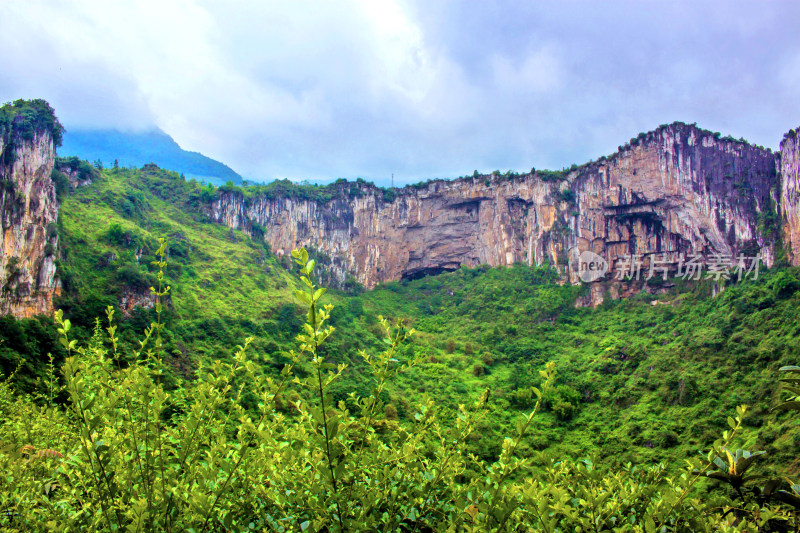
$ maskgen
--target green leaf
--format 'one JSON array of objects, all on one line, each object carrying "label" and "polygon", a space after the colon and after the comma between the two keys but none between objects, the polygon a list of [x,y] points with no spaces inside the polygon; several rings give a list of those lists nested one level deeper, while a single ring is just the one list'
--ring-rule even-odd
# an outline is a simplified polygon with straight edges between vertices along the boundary
[{"label": "green leaf", "polygon": [[773,408],[774,411],[793,410],[800,410],[800,401],[790,401],[778,405]]},{"label": "green leaf", "polygon": [[800,387],[785,385],[782,390],[785,392],[793,393],[791,394],[795,395],[800,395]]}]

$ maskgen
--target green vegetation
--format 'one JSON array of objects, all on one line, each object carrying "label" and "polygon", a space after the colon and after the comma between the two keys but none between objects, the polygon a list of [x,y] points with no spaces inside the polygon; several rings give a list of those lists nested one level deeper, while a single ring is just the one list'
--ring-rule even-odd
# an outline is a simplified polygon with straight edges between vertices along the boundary
[{"label": "green vegetation", "polygon": [[10,135],[12,140],[17,137],[26,140],[31,140],[38,131],[49,131],[57,147],[61,145],[64,129],[56,117],[53,109],[44,99],[26,100],[20,99],[0,106],[0,136]]},{"label": "green vegetation", "polygon": [[571,189],[566,189],[560,190],[555,194],[557,201],[562,202],[569,204],[574,204],[576,200],[575,192]]},{"label": "green vegetation", "polygon": [[[128,319],[121,324],[119,334],[123,342],[135,343],[136,334],[152,320],[152,304],[148,289],[154,278],[154,241],[163,234],[170,240],[167,273],[174,291],[165,302],[165,311],[167,359],[178,373],[184,373],[209,356],[217,357],[246,336],[255,336],[254,346],[260,353],[275,354],[286,346],[297,330],[297,311],[290,295],[294,280],[264,242],[252,240],[245,235],[207,222],[209,187],[184,180],[177,174],[147,166],[140,170],[107,170],[89,187],[80,187],[63,200],[59,221],[59,231],[63,250],[58,266],[65,293],[56,303],[72,321],[75,334],[84,340],[91,336],[95,318],[109,305],[129,304],[121,311]],[[146,305],[134,308],[134,303]]]},{"label": "green vegetation", "polygon": [[[797,268],[763,273],[758,280],[731,286],[720,296],[710,299],[710,286],[681,284],[657,299],[645,293],[633,299],[607,303],[598,309],[573,307],[580,288],[556,285],[553,271],[517,265],[511,268],[490,269],[479,267],[408,282],[390,284],[354,298],[356,309],[404,319],[419,332],[411,342],[428,357],[429,364],[413,369],[396,393],[400,397],[413,397],[417,391],[429,393],[442,402],[455,402],[487,385],[493,389],[493,418],[472,450],[488,459],[495,458],[505,431],[510,427],[530,388],[538,385],[535,369],[549,359],[557,363],[560,374],[551,398],[536,425],[537,435],[528,439],[529,448],[544,451],[543,458],[586,456],[590,450],[616,463],[652,464],[663,460],[680,465],[680,458],[695,454],[725,427],[727,413],[742,402],[756,406],[746,422],[745,434],[782,463],[789,464],[795,450],[796,429],[781,424],[766,408],[775,389],[764,386],[765,374],[774,375],[779,367],[797,362],[800,333],[794,317],[800,300]],[[487,374],[477,377],[472,374],[474,364],[485,363]],[[447,339],[454,339],[456,349],[449,353]]]},{"label": "green vegetation", "polygon": [[[484,462],[465,452],[469,441],[491,418],[492,391],[487,387],[472,405],[443,410],[429,399],[411,406],[408,423],[400,425],[381,395],[392,380],[419,365],[422,356],[406,357],[400,348],[414,330],[379,319],[386,335],[384,352],[359,354],[370,374],[371,392],[336,402],[330,390],[349,368],[345,362],[333,363],[320,351],[335,329],[330,324],[333,305],[320,303],[325,292],[313,282],[315,263],[303,249],[292,254],[300,269],[302,287],[294,294],[306,307],[306,322],[280,370],[258,365],[248,356],[253,339],[247,338],[230,359],[201,366],[190,381],[173,389],[165,382],[163,300],[172,291],[166,284],[166,244],[162,238],[156,251],[155,317],[133,353],[123,354],[112,307],[107,308],[107,327],[97,324],[86,344],[73,339],[72,323],[60,311],[55,315],[60,341],[68,356],[63,368],[64,384],[59,386],[51,361],[40,397],[15,395],[7,382],[0,383],[0,405],[6,414],[0,422],[0,437],[5,446],[0,457],[0,524],[8,531],[106,531],[110,530],[153,531],[559,531],[571,530],[682,531],[784,531],[797,524],[793,511],[800,508],[799,487],[770,476],[763,490],[746,473],[761,454],[731,447],[741,439],[746,407],[739,407],[719,439],[679,477],[668,476],[663,466],[610,468],[608,462],[561,460],[536,473],[524,446],[555,379],[555,365],[551,362],[538,372],[542,385],[530,389],[536,400],[528,414],[519,416],[496,461]],[[734,488],[735,495],[698,492],[703,479],[720,480]],[[53,402],[63,392],[69,397],[64,409]],[[794,397],[779,407],[793,410]]]},{"label": "green vegetation", "polygon": [[[348,294],[335,291],[325,297],[338,306],[330,320],[341,330],[324,348],[329,356],[350,363],[352,372],[331,389],[339,401],[355,390],[367,394],[363,365],[354,353],[381,346],[377,315],[407,320],[419,331],[404,350],[425,355],[423,362],[386,389],[385,400],[396,408],[402,421],[409,416],[404,403],[430,393],[449,408],[471,400],[485,385],[493,388],[493,423],[469,445],[477,456],[494,459],[530,388],[538,385],[535,368],[551,358],[560,367],[560,377],[538,422],[540,433],[524,445],[554,455],[585,456],[588,449],[621,463],[675,462],[695,452],[724,427],[724,414],[743,402],[756,406],[768,401],[763,373],[796,362],[798,348],[792,316],[798,304],[796,269],[769,273],[755,282],[732,285],[720,298],[708,298],[709,287],[680,285],[652,305],[649,296],[608,304],[597,310],[573,308],[580,288],[558,285],[554,271],[520,265],[506,269],[473,268],[408,282],[395,282],[365,293],[354,283]],[[229,348],[248,336],[265,364],[276,365],[293,346],[301,315],[290,293],[296,285],[287,256],[276,256],[264,242],[207,222],[206,209],[215,189],[181,179],[178,175],[149,166],[139,170],[107,170],[89,187],[80,188],[64,199],[60,221],[62,252],[58,265],[65,295],[56,303],[72,321],[75,336],[90,339],[95,320],[107,306],[127,302],[119,332],[122,342],[135,346],[137,335],[152,319],[152,309],[131,306],[135,302],[149,304],[148,289],[153,283],[154,241],[160,234],[169,238],[167,275],[173,288],[164,311],[166,359],[176,376],[189,375],[197,365],[230,354]],[[6,375],[23,359],[27,390],[41,377],[34,362],[52,350],[57,362],[64,356],[48,347],[25,348],[12,341],[10,332],[0,356]],[[773,418],[763,409],[754,409],[748,428],[764,449],[783,459],[791,453],[792,435],[774,441]],[[320,265],[331,259],[311,253]]]},{"label": "green vegetation", "polygon": [[[299,183],[286,179],[273,181],[267,184],[250,184],[246,186],[237,186],[230,181],[216,190],[220,193],[236,193],[241,194],[247,205],[255,198],[275,199],[280,198],[289,198],[314,202],[324,204],[338,197],[350,199],[372,193],[379,193],[382,200],[387,203],[393,202],[396,196],[397,188],[389,188],[377,187],[373,184],[359,178],[354,182],[349,182],[345,179],[339,179],[329,184],[323,185],[305,182]],[[212,194],[215,189],[211,188]]]},{"label": "green vegetation", "polygon": [[566,172],[564,171],[538,170],[537,169],[536,174],[541,177],[542,180],[546,182],[557,182],[566,179]]},{"label": "green vegetation", "polygon": [[86,161],[73,156],[74,157],[57,157],[53,168],[62,172],[68,172],[74,174],[79,181],[94,180],[100,177],[98,170]]},{"label": "green vegetation", "polygon": [[758,213],[758,218],[757,229],[762,236],[767,242],[778,243],[781,239],[781,222],[774,200],[770,199],[767,208]]}]

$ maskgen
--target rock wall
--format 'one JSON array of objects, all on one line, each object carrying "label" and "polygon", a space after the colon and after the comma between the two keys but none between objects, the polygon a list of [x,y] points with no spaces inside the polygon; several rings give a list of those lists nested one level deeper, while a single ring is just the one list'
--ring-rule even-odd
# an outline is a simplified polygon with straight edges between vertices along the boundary
[{"label": "rock wall", "polygon": [[800,266],[800,142],[796,130],[791,130],[784,138],[780,145],[781,202],[781,210],[785,247],[788,258],[793,265]]},{"label": "rock wall", "polygon": [[640,254],[647,265],[648,258],[666,253],[748,255],[762,254],[767,265],[774,261],[774,243],[758,231],[760,217],[775,210],[780,196],[775,156],[769,151],[676,122],[639,137],[613,155],[558,175],[553,173],[534,173],[521,176],[479,176],[401,188],[389,202],[381,190],[367,183],[344,184],[333,199],[324,203],[303,199],[262,195],[246,199],[239,191],[222,192],[211,207],[211,219],[251,234],[257,224],[276,253],[285,254],[302,245],[329,256],[328,270],[340,284],[349,274],[369,288],[379,282],[419,276],[478,264],[509,265],[516,262],[556,264],[570,281],[577,282],[577,258],[581,251],[592,250],[610,261],[612,276],[616,261],[626,254]]},{"label": "rock wall", "polygon": [[2,247],[0,251],[0,314],[11,314],[19,318],[53,313],[53,297],[60,293],[60,283],[56,276],[55,259],[58,237],[55,226],[58,210],[55,188],[51,179],[55,156],[55,145],[51,133],[45,130],[35,132],[30,139],[21,137],[10,129],[0,136],[0,214],[2,218]]}]

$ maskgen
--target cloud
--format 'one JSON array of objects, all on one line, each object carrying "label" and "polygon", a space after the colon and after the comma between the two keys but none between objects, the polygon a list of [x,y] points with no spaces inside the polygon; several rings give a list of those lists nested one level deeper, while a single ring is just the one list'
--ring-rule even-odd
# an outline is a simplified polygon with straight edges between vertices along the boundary
[{"label": "cloud", "polygon": [[775,147],[783,132],[800,122],[791,112],[800,104],[800,38],[794,28],[800,5],[787,2],[568,2],[545,4],[500,0],[467,4],[451,0],[432,3],[419,0],[262,1],[141,0],[137,2],[30,0],[6,3],[0,23],[0,45],[6,53],[0,79],[0,99],[43,97],[50,101],[67,127],[163,128],[185,148],[203,152],[256,179],[361,177],[386,181],[393,172],[403,182],[497,169],[558,168],[609,153],[632,136],[673,120],[683,120]]},{"label": "cloud", "polygon": [[94,127],[144,127],[152,124],[152,116],[145,97],[138,89],[136,80],[98,58],[93,50],[104,46],[101,42],[94,43],[84,35],[87,25],[62,5],[30,1],[4,4],[4,15],[0,20],[0,46],[4,51],[3,69],[0,75],[0,95],[4,101],[20,98],[44,97],[54,105],[61,120],[67,124]]}]

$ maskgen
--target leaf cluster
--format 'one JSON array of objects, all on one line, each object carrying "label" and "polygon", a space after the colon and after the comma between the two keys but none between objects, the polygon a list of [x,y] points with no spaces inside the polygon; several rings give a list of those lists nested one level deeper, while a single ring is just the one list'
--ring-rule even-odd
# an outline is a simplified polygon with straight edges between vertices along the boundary
[{"label": "leaf cluster", "polygon": [[11,139],[19,138],[25,140],[32,140],[37,133],[46,132],[50,134],[56,146],[60,146],[65,129],[57,119],[53,108],[43,99],[26,100],[20,99],[0,106],[0,132],[3,136],[10,135]]}]

